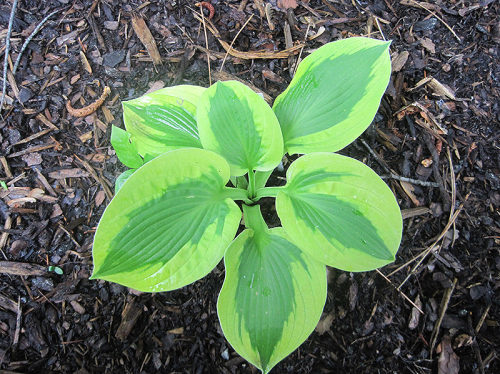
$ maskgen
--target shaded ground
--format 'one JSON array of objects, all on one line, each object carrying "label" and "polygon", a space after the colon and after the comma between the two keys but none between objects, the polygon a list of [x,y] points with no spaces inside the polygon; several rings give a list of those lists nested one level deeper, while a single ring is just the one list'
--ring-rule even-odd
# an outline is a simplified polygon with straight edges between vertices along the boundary
[{"label": "shaded ground", "polygon": [[[110,124],[121,125],[121,100],[136,98],[156,86],[186,83],[206,86],[215,79],[227,52],[216,38],[230,43],[250,15],[254,15],[233,44],[236,51],[225,60],[223,71],[251,83],[274,98],[285,88],[301,49],[279,58],[256,59],[264,48],[268,55],[286,49],[285,34],[295,45],[307,39],[303,55],[327,42],[355,35],[392,39],[393,79],[374,122],[365,135],[342,152],[363,161],[384,176],[397,197],[405,218],[403,241],[395,263],[377,272],[350,274],[330,269],[328,301],[318,329],[302,346],[274,369],[275,373],[436,373],[499,373],[500,315],[500,224],[499,89],[500,5],[493,1],[436,1],[436,5],[411,1],[308,1],[284,11],[286,5],[297,5],[294,0],[271,2],[272,16],[269,20],[260,1],[214,1],[217,37],[207,30],[212,69],[209,76],[204,30],[194,15],[194,1],[44,1],[20,0],[12,33],[6,104],[1,127],[1,179],[9,188],[0,190],[1,235],[0,294],[0,373],[257,373],[256,369],[238,356],[226,342],[218,325],[215,304],[225,274],[222,264],[203,280],[177,291],[163,294],[136,294],[116,284],[87,280],[91,272],[91,246],[95,227],[111,195],[115,179],[123,169],[109,145]],[[163,63],[155,66],[132,26],[133,13],[142,17],[151,31]],[[71,117],[64,106],[68,97],[77,108],[91,102],[101,94],[103,85],[111,87],[111,94],[95,114],[82,118]],[[42,18],[57,10],[26,48],[15,76],[10,72],[25,40]],[[11,3],[0,5],[0,56],[3,62]],[[49,265],[63,270],[61,275],[48,270]]]}]

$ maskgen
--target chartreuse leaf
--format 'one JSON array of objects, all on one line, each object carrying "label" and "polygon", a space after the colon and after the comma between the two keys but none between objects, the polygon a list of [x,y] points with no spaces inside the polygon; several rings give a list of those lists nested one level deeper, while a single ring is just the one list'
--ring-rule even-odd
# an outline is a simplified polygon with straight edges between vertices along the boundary
[{"label": "chartreuse leaf", "polygon": [[223,158],[213,152],[201,149],[181,149],[168,152],[150,161],[137,170],[123,185],[104,212],[95,236],[93,249],[94,271],[92,277],[112,281],[141,291],[152,292],[166,291],[179,288],[201,278],[211,271],[221,259],[225,250],[234,237],[241,218],[241,211],[230,197],[244,199],[247,191],[224,187],[230,177],[229,166]]},{"label": "chartreuse leaf", "polygon": [[209,149],[223,156],[231,166],[231,175],[238,176],[246,174],[250,170],[268,171],[275,168],[279,163],[283,155],[283,141],[278,121],[272,110],[264,100],[244,84],[235,81],[218,82],[206,90],[201,97],[198,106],[197,115],[200,138],[204,148]]},{"label": "chartreuse leaf", "polygon": [[136,145],[138,153],[144,156],[155,157],[167,151],[187,147],[202,148],[198,133],[196,122],[196,107],[199,99],[205,88],[194,86],[183,85],[161,89],[133,100],[123,102],[124,120],[126,129],[131,135],[132,143]]},{"label": "chartreuse leaf", "polygon": [[366,271],[376,269],[393,261],[401,240],[402,228],[402,217],[396,200],[391,190],[375,172],[361,162],[342,155],[327,153],[314,153],[298,158],[287,171],[287,184],[284,189],[277,193],[276,206],[283,227],[295,243],[306,252],[329,266],[348,271]]},{"label": "chartreuse leaf", "polygon": [[139,154],[137,150],[136,143],[131,143],[130,139],[131,135],[130,133],[117,127],[112,125],[111,139],[111,143],[118,157],[123,164],[131,168],[138,168],[143,165],[144,162],[142,157]]},{"label": "chartreuse leaf", "polygon": [[[285,231],[281,228],[275,228],[265,232],[249,229],[242,232],[228,248],[224,257],[226,276],[217,304],[218,314],[225,337],[236,351],[247,360],[266,373],[293,351],[309,336],[319,321],[326,299],[327,287],[325,266],[309,256],[292,243]],[[245,209],[245,221],[248,213]]]},{"label": "chartreuse leaf", "polygon": [[332,152],[338,151],[356,139],[371,123],[379,106],[381,98],[389,82],[391,70],[390,56],[388,50],[390,43],[362,37],[355,37],[326,44],[307,57],[301,62],[291,83],[284,93],[277,97],[273,109],[280,122],[286,150],[289,154],[319,152],[323,151]]}]

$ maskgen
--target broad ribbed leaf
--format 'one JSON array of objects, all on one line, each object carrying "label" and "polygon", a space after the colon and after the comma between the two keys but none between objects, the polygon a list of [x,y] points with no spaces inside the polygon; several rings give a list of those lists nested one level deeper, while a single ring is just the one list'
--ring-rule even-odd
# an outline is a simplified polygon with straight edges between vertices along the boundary
[{"label": "broad ribbed leaf", "polygon": [[362,37],[357,37],[338,41],[324,45],[301,62],[293,79],[287,90],[276,99],[273,109],[280,122],[285,144],[285,149],[289,154],[318,152],[322,151],[333,152],[338,151],[356,139],[371,123],[379,106],[381,98],[389,82],[391,70],[390,57],[388,51],[390,43]]},{"label": "broad ribbed leaf", "polygon": [[112,281],[141,291],[156,292],[172,290],[196,281],[210,272],[221,259],[225,250],[234,237],[241,218],[241,211],[232,199],[224,198],[227,189],[225,185],[229,179],[229,166],[223,158],[210,151],[199,149],[182,149],[168,152],[147,163],[136,171],[124,184],[108,206],[100,222],[95,236],[93,249],[94,269],[92,277]]},{"label": "broad ribbed leaf", "polygon": [[223,156],[231,166],[231,175],[238,176],[246,174],[250,170],[268,171],[275,168],[279,163],[283,155],[283,141],[278,121],[272,110],[264,100],[244,84],[234,81],[218,82],[206,90],[200,99],[197,113],[200,138],[204,148],[209,149]]},{"label": "broad ribbed leaf", "polygon": [[315,153],[298,158],[287,171],[287,186],[277,194],[276,206],[282,225],[295,243],[306,252],[329,266],[348,271],[366,271],[381,267],[393,261],[401,240],[402,228],[402,217],[396,200],[391,190],[377,174],[363,163],[345,156],[328,153]]},{"label": "broad ribbed leaf", "polygon": [[222,329],[227,340],[239,354],[267,374],[274,366],[297,348],[312,332],[319,321],[326,299],[327,286],[326,281],[326,267],[306,254],[293,244],[282,228],[275,228],[266,233],[255,233],[250,229],[243,231],[231,244],[224,257],[226,276],[217,304],[218,313]]},{"label": "broad ribbed leaf", "polygon": [[144,162],[142,157],[139,154],[135,143],[131,143],[130,138],[131,134],[113,125],[112,126],[111,139],[111,143],[118,157],[123,164],[131,168],[138,168],[143,165]]},{"label": "broad ribbed leaf", "polygon": [[202,148],[196,124],[196,107],[199,99],[205,88],[194,86],[183,85],[161,89],[133,100],[123,102],[124,120],[126,129],[131,135],[132,142],[136,145],[138,152],[145,158],[147,154],[152,158],[170,150],[188,147]]}]

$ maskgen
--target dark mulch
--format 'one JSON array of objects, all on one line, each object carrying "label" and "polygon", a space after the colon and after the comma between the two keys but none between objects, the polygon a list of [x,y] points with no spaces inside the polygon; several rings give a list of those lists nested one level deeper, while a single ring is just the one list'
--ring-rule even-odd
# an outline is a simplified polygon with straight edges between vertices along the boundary
[{"label": "dark mulch", "polygon": [[[343,152],[365,162],[385,177],[390,174],[430,183],[423,185],[392,178],[386,180],[398,198],[405,218],[403,241],[395,263],[376,272],[350,274],[330,269],[328,301],[318,329],[302,346],[274,369],[275,373],[436,373],[499,373],[500,271],[500,155],[499,151],[500,5],[490,0],[418,2],[414,1],[308,1],[286,12],[273,6],[273,28],[259,10],[260,1],[213,1],[216,16],[212,19],[221,39],[230,43],[251,13],[255,15],[232,46],[244,54],[226,58],[223,70],[276,97],[291,79],[290,68],[298,58],[248,59],[255,50],[281,51],[286,48],[284,29],[288,23],[294,43],[303,41],[310,21],[310,33],[324,33],[306,43],[303,55],[329,41],[356,35],[369,35],[391,39],[394,64],[393,79],[371,128]],[[116,284],[87,280],[92,270],[91,251],[94,230],[109,199],[115,179],[123,169],[109,144],[110,124],[121,125],[121,101],[141,96],[153,85],[194,84],[209,86],[205,35],[193,13],[194,1],[20,0],[11,37],[10,59],[15,61],[27,36],[46,15],[58,9],[24,51],[17,74],[8,77],[6,105],[1,123],[0,178],[9,188],[0,190],[1,235],[0,314],[0,373],[257,373],[255,369],[235,353],[222,336],[216,314],[216,299],[225,274],[222,264],[204,279],[178,291],[160,294],[138,294]],[[131,25],[133,13],[144,18],[155,39],[163,64],[155,66]],[[105,84],[113,91],[96,114],[81,118],[71,117],[64,106],[68,97],[77,108],[98,98]],[[213,81],[226,52],[211,32],[207,31]],[[0,7],[0,57],[3,62],[6,31],[12,4],[5,2]],[[47,272],[48,265],[60,268],[64,273]],[[407,298],[424,312],[419,313]]]}]

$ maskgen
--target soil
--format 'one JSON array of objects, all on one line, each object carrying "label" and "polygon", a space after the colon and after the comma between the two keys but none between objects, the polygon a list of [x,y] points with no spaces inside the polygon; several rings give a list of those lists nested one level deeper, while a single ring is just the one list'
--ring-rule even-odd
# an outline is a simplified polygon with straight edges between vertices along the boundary
[{"label": "soil", "polygon": [[[96,225],[110,199],[116,177],[124,170],[109,144],[111,124],[123,127],[121,101],[136,98],[153,87],[181,84],[208,85],[221,77],[220,70],[253,85],[274,99],[289,83],[297,60],[329,41],[361,35],[392,40],[393,77],[375,120],[362,137],[340,152],[361,160],[383,176],[398,198],[404,217],[403,240],[395,263],[376,271],[350,274],[330,268],[328,297],[322,318],[315,332],[292,354],[274,368],[273,373],[500,373],[500,147],[500,41],[499,2],[490,0],[378,1],[337,0],[271,1],[272,19],[267,18],[263,1],[212,1],[215,16],[210,20],[219,33],[215,35],[193,15],[199,11],[194,1],[21,0],[17,6],[10,41],[5,103],[0,124],[0,180],[6,184],[0,191],[0,373],[258,373],[256,369],[235,353],[223,337],[216,314],[216,300],[224,278],[223,264],[202,280],[175,292],[152,294],[139,293],[109,282],[88,280],[92,270],[91,248]],[[106,84],[112,91],[97,111],[84,117],[73,117],[65,107],[68,98],[76,109],[97,100]],[[0,58],[4,61],[12,2],[0,4]],[[137,35],[147,36],[146,27],[152,34],[158,55],[145,47]],[[40,22],[55,11],[23,50],[22,45]],[[305,42],[305,48],[282,54],[283,49]],[[232,44],[234,49],[228,56],[220,40]],[[132,25],[133,17],[146,21],[142,28]],[[13,65],[21,53],[19,68],[12,74]]]}]

